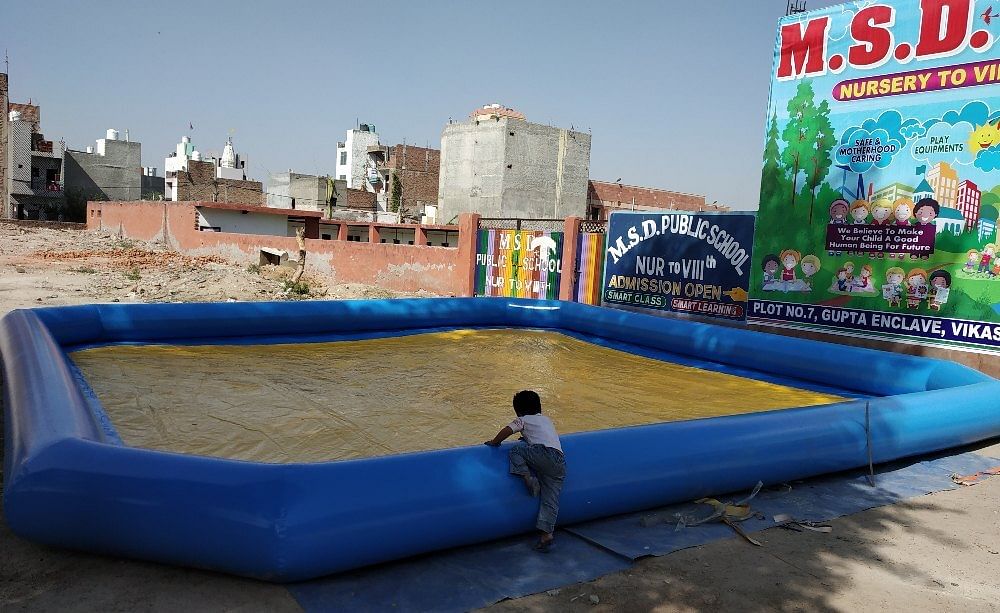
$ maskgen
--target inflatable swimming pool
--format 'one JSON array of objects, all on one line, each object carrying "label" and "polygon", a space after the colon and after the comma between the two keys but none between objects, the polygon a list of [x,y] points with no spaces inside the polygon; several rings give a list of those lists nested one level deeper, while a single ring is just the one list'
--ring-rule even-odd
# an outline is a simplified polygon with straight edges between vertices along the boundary
[{"label": "inflatable swimming pool", "polygon": [[[480,445],[334,462],[269,464],[127,447],[67,354],[78,349],[114,344],[256,344],[331,341],[472,328],[527,328],[563,331],[644,355],[665,355],[758,373],[763,380],[798,380],[802,387],[840,390],[851,399],[833,404],[585,432],[564,436],[568,473],[559,519],[565,524],[751,487],[759,480],[773,483],[867,465],[869,437],[875,463],[938,450],[1000,435],[1000,383],[976,371],[951,363],[567,303],[493,298],[416,300],[158,305],[98,305],[13,311],[0,322],[0,345],[4,366],[5,426],[4,503],[8,524],[16,534],[46,544],[222,571],[276,581],[295,581],[420,553],[531,531],[537,504],[507,472],[506,451]],[[614,377],[614,363],[592,376]],[[871,414],[866,432],[866,404]]]}]

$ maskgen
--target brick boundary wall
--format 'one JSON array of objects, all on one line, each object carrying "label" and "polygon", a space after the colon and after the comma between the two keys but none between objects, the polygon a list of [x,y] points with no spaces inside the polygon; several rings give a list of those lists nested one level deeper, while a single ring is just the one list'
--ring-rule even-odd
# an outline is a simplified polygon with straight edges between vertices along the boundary
[{"label": "brick boundary wall", "polygon": [[[334,240],[306,239],[307,253],[306,263],[308,272],[318,275],[331,284],[358,283],[376,286],[391,290],[412,292],[421,290],[444,296],[467,295],[463,279],[472,275],[467,270],[474,267],[474,256],[466,258],[461,248],[383,243],[378,242],[378,224],[370,224],[370,242],[347,241],[347,227],[362,224],[343,222]],[[160,242],[172,249],[188,255],[217,255],[234,262],[250,264],[259,262],[261,248],[266,247],[285,250],[294,258],[299,250],[294,237],[258,235],[200,231],[197,226],[197,205],[211,206],[217,203],[139,201],[135,202],[88,202],[87,229],[117,233],[121,236],[152,242]]]}]

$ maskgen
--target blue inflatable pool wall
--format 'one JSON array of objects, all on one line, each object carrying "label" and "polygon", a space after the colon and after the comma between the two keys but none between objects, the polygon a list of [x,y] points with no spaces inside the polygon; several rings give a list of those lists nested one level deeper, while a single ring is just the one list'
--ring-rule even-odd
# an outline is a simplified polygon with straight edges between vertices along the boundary
[{"label": "blue inflatable pool wall", "polygon": [[[566,524],[752,487],[758,480],[774,483],[867,465],[865,404],[869,403],[873,460],[878,463],[1000,436],[1000,382],[953,363],[560,302],[479,298],[447,299],[272,303],[100,305],[13,311],[0,322],[5,408],[4,504],[8,523],[16,534],[45,544],[209,569],[277,581],[301,580],[406,556],[531,531],[538,505],[507,472],[506,452],[471,441],[469,447],[348,461],[308,464],[263,464],[124,447],[97,401],[75,376],[67,352],[81,347],[117,343],[308,342],[461,327],[550,328],[668,352],[853,391],[861,398],[830,405],[564,435],[568,470],[559,520]],[[496,425],[483,424],[484,440]]]}]

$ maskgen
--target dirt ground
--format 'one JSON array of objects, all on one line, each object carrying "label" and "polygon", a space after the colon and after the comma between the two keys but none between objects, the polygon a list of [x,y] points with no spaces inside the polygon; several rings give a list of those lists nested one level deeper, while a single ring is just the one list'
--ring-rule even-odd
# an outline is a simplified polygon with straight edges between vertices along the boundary
[{"label": "dirt ground", "polygon": [[[832,534],[770,530],[759,534],[764,547],[756,548],[740,540],[729,539],[636,563],[631,569],[592,581],[494,605],[497,611],[696,611],[705,610],[858,611],[863,610],[996,611],[1000,596],[997,574],[1000,569],[1000,476],[978,485],[929,495],[834,520]],[[14,308],[99,302],[124,302],[299,299],[285,291],[282,281],[288,270],[248,267],[210,258],[189,258],[152,245],[73,230],[22,227],[0,223],[0,316]],[[299,611],[296,602],[282,586],[205,572],[63,550],[38,545],[13,536],[0,517],[0,611]],[[400,295],[365,286],[326,286],[321,279],[308,278],[309,298],[389,297]],[[1000,458],[1000,442],[981,452]]]}]

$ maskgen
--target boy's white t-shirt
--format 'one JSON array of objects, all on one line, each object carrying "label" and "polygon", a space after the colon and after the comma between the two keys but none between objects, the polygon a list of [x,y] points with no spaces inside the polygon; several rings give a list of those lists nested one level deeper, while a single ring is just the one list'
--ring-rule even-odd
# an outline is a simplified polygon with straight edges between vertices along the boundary
[{"label": "boy's white t-shirt", "polygon": [[514,433],[521,432],[526,444],[540,444],[557,450],[562,451],[558,435],[552,422],[547,416],[540,414],[520,416],[508,425]]}]

